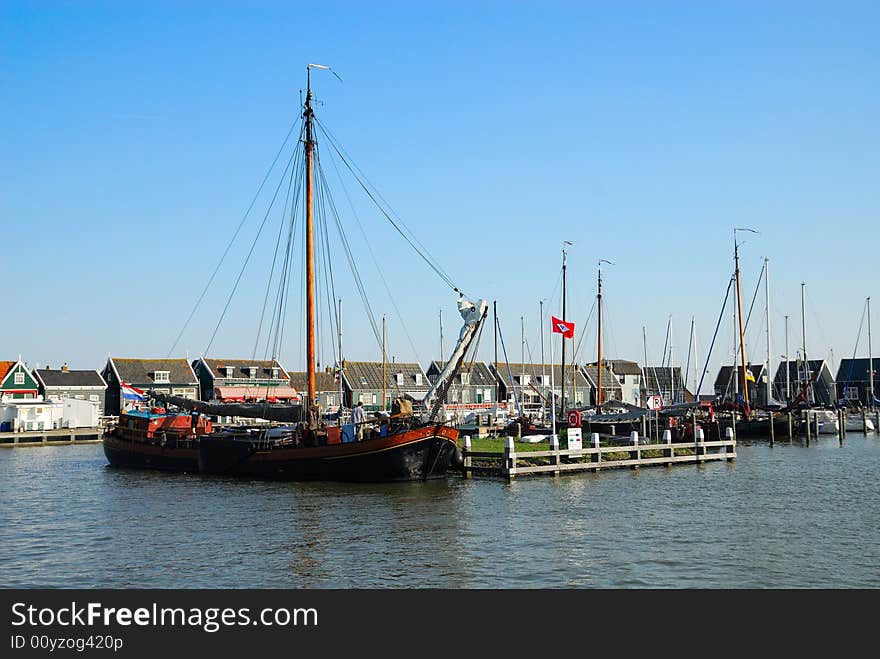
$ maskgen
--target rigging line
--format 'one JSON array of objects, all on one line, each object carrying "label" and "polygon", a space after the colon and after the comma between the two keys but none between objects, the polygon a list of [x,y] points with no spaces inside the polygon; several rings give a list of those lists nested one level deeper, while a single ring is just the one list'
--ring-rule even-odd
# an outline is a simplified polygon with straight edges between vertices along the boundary
[{"label": "rigging line", "polygon": [[441,279],[456,292],[463,293],[452,281],[435,260],[427,254],[427,250],[419,246],[418,242],[415,238],[411,238],[401,229],[399,225],[381,205],[367,186],[361,179],[340,151],[340,147],[335,143],[322,124],[318,122],[319,126],[327,137],[329,142],[339,157],[371,200],[403,238]]},{"label": "rigging line", "polygon": [[[595,297],[593,299],[593,303],[590,309],[584,322],[584,331],[580,335],[576,346],[573,352],[572,361],[574,362],[578,353],[579,353],[583,339],[587,334],[586,328],[588,327],[593,314],[596,308],[597,301]],[[592,333],[590,336],[592,337]]]},{"label": "rigging line", "polygon": [[287,226],[287,234],[283,258],[277,286],[278,286],[273,304],[273,312],[267,333],[265,355],[267,359],[271,351],[272,358],[280,357],[280,345],[278,336],[279,330],[279,318],[283,304],[285,289],[289,276],[292,250],[297,218],[296,212],[302,189],[302,161],[298,160],[294,177],[297,183],[294,189],[294,196],[290,208],[290,223],[282,223],[282,227]]},{"label": "rigging line", "polygon": [[[743,335],[744,337],[749,327],[749,323],[764,274],[765,263],[761,269],[750,306],[743,327]],[[739,356],[741,350],[745,348],[737,342],[737,346],[734,352],[734,356],[733,360],[734,364],[725,390],[725,396],[728,394],[733,382],[734,378],[738,377],[736,366],[736,361]]]},{"label": "rigging line", "polygon": [[[356,266],[356,263],[352,253],[350,245],[339,217],[333,205],[334,211],[333,216],[342,247],[362,303],[375,339],[381,351],[382,340],[373,312],[362,281]],[[321,177],[326,181],[323,172],[323,168],[319,165],[318,170]]]},{"label": "rigging line", "polygon": [[[259,344],[270,292],[272,288],[272,283],[274,278],[276,265],[284,229],[288,222],[288,207],[291,212],[290,221],[293,221],[296,204],[298,197],[298,184],[296,189],[292,189],[294,180],[299,181],[298,175],[299,169],[299,159],[297,159],[296,171],[293,171],[289,180],[288,187],[285,197],[285,205],[280,223],[270,271],[270,276],[268,280],[256,336],[252,357],[255,359],[259,348]],[[267,336],[267,347],[269,341]]]},{"label": "rigging line", "polygon": [[[330,161],[339,181],[356,223],[364,239],[365,244],[381,281],[391,301],[406,337],[417,360],[421,363],[421,359],[416,348],[407,326],[395,300],[395,298],[381,269],[372,247],[371,243],[361,221],[334,160],[331,153]],[[319,164],[321,175],[324,176],[323,167]]]},{"label": "rigging line", "polygon": [[858,331],[856,342],[853,349],[852,358],[849,367],[846,381],[844,385],[843,397],[844,403],[846,400],[846,392],[849,386],[854,368],[855,361],[867,310],[867,300],[863,308],[863,312]]},{"label": "rigging line", "polygon": [[[506,348],[503,339],[501,328],[500,319],[497,326],[499,338],[501,344],[508,373],[509,380],[514,397],[514,401],[516,404],[520,415],[524,415],[524,410],[520,401],[516,397],[516,389],[512,373],[510,367],[510,362],[506,352]],[[497,312],[496,317],[497,319]]]},{"label": "rigging line", "polygon": [[206,347],[204,354],[207,356],[213,342],[243,275],[252,254],[265,225],[278,194],[285,179],[295,154],[292,154],[287,164],[267,210],[245,260],[225,305],[222,314]]},{"label": "rigging line", "polygon": [[[430,259],[433,264],[440,272],[447,282],[457,292],[461,292],[452,285],[451,279],[435,258],[431,256],[427,249],[416,236],[414,232],[409,228],[397,212],[392,208],[390,203],[386,200],[376,186],[371,183],[366,175],[357,165],[328,128],[319,121],[321,130],[324,132],[334,149],[341,153],[340,158],[341,156],[344,160],[346,156],[351,162],[351,166],[356,170],[359,177],[352,172],[356,179],[360,178],[369,186],[376,195],[385,205],[390,212],[404,228],[411,238],[418,246]],[[377,206],[380,205],[374,200]]]},{"label": "rigging line", "polygon": [[[322,211],[321,232],[323,240],[322,245],[322,253],[323,257],[322,262],[324,282],[324,289],[327,306],[327,320],[330,327],[331,335],[338,336],[338,321],[336,305],[331,300],[336,300],[335,288],[333,280],[332,261],[330,257],[330,245],[327,225],[328,225],[327,219]],[[335,364],[338,356],[336,342],[334,339],[331,343],[331,350]]]},{"label": "rigging line", "polygon": [[701,391],[704,379],[709,367],[709,363],[718,333],[725,311],[726,307],[734,281],[734,278],[730,278],[728,285],[727,290],[719,317],[716,326],[706,359],[704,367],[697,390],[697,392]]},{"label": "rigging line", "polygon": [[298,122],[294,122],[287,134],[281,146],[275,156],[258,189],[216,266],[195,304],[188,317],[168,352],[167,357],[170,357],[193,318],[218,272],[261,193],[280,156],[287,144]]}]

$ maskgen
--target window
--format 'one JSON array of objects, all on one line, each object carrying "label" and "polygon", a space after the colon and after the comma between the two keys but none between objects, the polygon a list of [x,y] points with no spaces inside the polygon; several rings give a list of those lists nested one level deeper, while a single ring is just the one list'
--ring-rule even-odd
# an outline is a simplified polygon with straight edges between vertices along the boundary
[{"label": "window", "polygon": [[404,383],[404,375],[403,373],[400,373],[396,374],[396,381],[397,385],[402,386]]},{"label": "window", "polygon": [[234,367],[228,366],[225,369],[226,377],[231,379],[234,375]]},{"label": "window", "polygon": [[417,372],[414,376],[415,383],[418,387],[422,385],[422,374]]},{"label": "window", "polygon": [[848,400],[859,400],[859,392],[857,387],[847,387],[845,397]]},{"label": "window", "polygon": [[470,391],[466,389],[461,391],[461,402],[465,404],[471,403],[470,402]]},{"label": "window", "polygon": [[253,366],[252,366],[248,368],[249,372],[249,376],[252,380],[256,378],[257,371],[257,367]]},{"label": "window", "polygon": [[360,383],[362,386],[366,386],[367,385],[367,381],[365,376],[361,376],[360,379]]},{"label": "window", "polygon": [[25,385],[25,374],[21,371],[17,371],[14,376],[14,385]]},{"label": "window", "polygon": [[330,406],[335,405],[335,396],[333,395],[326,395],[325,398],[326,406]]},{"label": "window", "polygon": [[484,389],[483,398],[483,402],[492,402],[493,398],[492,397],[492,389],[486,388],[488,389]]},{"label": "window", "polygon": [[469,376],[470,374],[466,372],[461,372],[460,377],[461,384],[465,385],[469,384]]},{"label": "window", "polygon": [[373,393],[372,396],[372,403],[374,406],[377,402],[377,394]]},{"label": "window", "polygon": [[86,397],[82,394],[77,394],[76,396],[75,394],[75,399],[80,400],[84,400],[85,398]]},{"label": "window", "polygon": [[92,394],[90,395],[89,396],[89,400],[94,402],[98,402],[100,400],[98,395]]},{"label": "window", "polygon": [[274,366],[271,370],[271,377],[274,379],[278,379],[279,375],[279,368],[275,367]]},{"label": "window", "polygon": [[154,381],[158,383],[158,382],[165,383],[169,382],[170,371],[154,371]]}]

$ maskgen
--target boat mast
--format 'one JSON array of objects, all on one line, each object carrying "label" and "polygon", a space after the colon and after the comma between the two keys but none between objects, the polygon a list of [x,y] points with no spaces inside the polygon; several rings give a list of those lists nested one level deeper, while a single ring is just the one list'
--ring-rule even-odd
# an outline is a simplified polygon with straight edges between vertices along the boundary
[{"label": "boat mast", "polygon": [[443,362],[443,334],[442,311],[442,307],[439,311],[439,318],[440,340],[440,357],[441,369]]},{"label": "boat mast", "polygon": [[673,362],[672,325],[672,317],[670,314],[668,331],[669,337],[669,361],[670,389],[670,405],[675,404],[675,395]]},{"label": "boat mast", "polygon": [[868,375],[869,382],[868,384],[869,398],[868,405],[871,410],[874,406],[873,367],[872,351],[871,328],[871,324],[870,297],[867,298],[868,334],[868,350],[869,354]]},{"label": "boat mast", "polygon": [[598,315],[597,342],[598,346],[597,353],[597,408],[603,403],[602,386],[602,294],[601,259],[598,265],[597,311]]},{"label": "boat mast", "polygon": [[744,346],[743,321],[742,316],[740,273],[738,251],[738,245],[736,241],[736,233],[737,229],[734,229],[735,245],[735,272],[738,316],[739,338],[740,344],[743,391],[745,409],[748,413],[749,407],[749,397],[748,386],[746,376],[746,360]]},{"label": "boat mast", "polygon": [[342,349],[342,327],[341,323],[342,319],[342,301],[339,297],[338,304],[338,348],[339,362],[338,366],[339,380],[339,418],[338,425],[342,425],[341,418],[342,420],[342,411],[344,390],[343,379],[343,365],[344,363]]},{"label": "boat mast", "polygon": [[524,352],[525,348],[524,325],[524,316],[521,316],[521,369],[520,392],[521,407],[524,417],[525,415],[525,406],[524,408],[525,400],[524,396],[525,394],[525,367]]},{"label": "boat mast", "polygon": [[[564,415],[565,411],[565,387],[566,365],[566,343],[563,336],[561,343],[562,343],[561,356],[561,373],[562,377],[561,390],[561,410]],[[572,244],[565,240],[562,252],[563,259],[562,266],[562,320],[566,322],[566,245]]]},{"label": "boat mast", "polygon": [[[539,300],[539,332],[541,343],[541,351],[542,373],[541,385],[545,392],[547,384],[546,379],[544,344],[543,336],[544,332],[543,300]],[[542,420],[546,419],[546,396],[542,403]]]},{"label": "boat mast", "polygon": [[805,386],[808,390],[810,387],[810,370],[807,359],[806,344],[805,313],[805,282],[802,282],[801,288],[802,292],[802,354],[804,365],[804,376]]},{"label": "boat mast", "polygon": [[790,376],[790,361],[788,337],[789,335],[788,324],[789,316],[785,314],[785,354],[786,388],[786,402],[791,403]]},{"label": "boat mast", "polygon": [[315,294],[315,269],[314,246],[313,213],[313,153],[314,149],[312,97],[310,86],[310,78],[311,64],[307,68],[307,92],[303,115],[305,123],[306,197],[306,290],[307,302],[306,306],[307,342],[306,356],[307,384],[308,393],[306,410],[310,409],[314,403],[316,391],[316,348],[315,331],[316,317]]},{"label": "boat mast", "polygon": [[383,313],[382,322],[382,384],[383,382],[382,393],[381,410],[385,409],[387,378],[387,372],[386,330],[386,317]]},{"label": "boat mast", "polygon": [[769,269],[769,258],[765,256],[764,263],[765,289],[765,308],[766,330],[766,346],[767,354],[766,371],[765,375],[767,383],[766,392],[766,404],[769,405],[772,397],[772,381],[771,370],[772,364],[771,341],[770,312]]},{"label": "boat mast", "polygon": [[498,366],[498,332],[497,309],[497,299],[493,303],[494,336],[494,361],[493,365],[495,373],[496,383],[495,392],[495,396],[496,418],[497,416],[497,412],[499,387],[498,385],[499,381]]}]

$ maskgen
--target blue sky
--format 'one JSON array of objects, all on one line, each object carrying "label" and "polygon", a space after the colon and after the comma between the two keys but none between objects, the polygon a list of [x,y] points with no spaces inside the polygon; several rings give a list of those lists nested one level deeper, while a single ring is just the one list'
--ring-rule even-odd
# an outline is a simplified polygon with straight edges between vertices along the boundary
[{"label": "blue sky", "polygon": [[[314,75],[319,117],[461,289],[497,303],[509,358],[520,360],[520,318],[524,316],[528,343],[539,360],[538,300],[558,315],[562,240],[569,240],[568,315],[585,334],[581,359],[595,359],[595,322],[583,327],[595,294],[596,262],[605,257],[606,356],[643,360],[645,326],[649,362],[660,362],[668,319],[672,316],[674,361],[684,366],[693,316],[701,362],[705,357],[732,269],[733,227],[754,227],[760,234],[742,234],[743,298],[749,304],[764,257],[770,257],[772,352],[784,352],[784,315],[790,315],[790,350],[800,343],[801,281],[806,282],[808,353],[836,359],[852,354],[866,297],[876,295],[880,88],[880,7],[875,3],[743,2],[633,2],[251,3],[3,3],[0,7],[0,220],[5,248],[6,318],[0,329],[2,356],[83,368],[100,367],[108,354],[149,357],[166,355],[298,112],[308,61],[331,65],[343,82],[325,73]],[[443,309],[446,352],[458,328],[454,295],[365,204],[356,206],[395,302],[391,301],[366,251],[360,268],[375,314],[387,314],[390,351],[398,360],[426,362],[439,356],[439,310]],[[211,350],[215,356],[246,357],[252,353],[274,241],[261,239]],[[197,356],[204,351],[266,206],[257,206],[175,353]],[[350,360],[380,357],[353,289],[341,286],[344,351]],[[289,369],[302,367],[301,323],[295,303],[281,356]],[[747,338],[747,355],[764,360],[763,290]],[[730,313],[722,324],[709,373],[733,349]],[[480,357],[492,359],[491,325],[482,338]],[[860,354],[868,352],[863,328]]]}]

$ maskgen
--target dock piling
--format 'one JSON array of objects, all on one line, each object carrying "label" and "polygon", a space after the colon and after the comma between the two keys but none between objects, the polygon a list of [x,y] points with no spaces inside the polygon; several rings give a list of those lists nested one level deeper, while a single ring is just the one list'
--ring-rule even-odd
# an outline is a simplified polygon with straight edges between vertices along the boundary
[{"label": "dock piling", "polygon": [[464,458],[463,459],[463,472],[464,478],[472,478],[472,458],[469,454],[472,446],[471,438],[468,434],[463,437]]},{"label": "dock piling", "polygon": [[514,440],[514,437],[508,435],[506,438],[506,444],[504,454],[504,473],[508,481],[514,480],[516,473],[516,452]]}]

